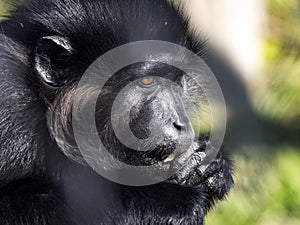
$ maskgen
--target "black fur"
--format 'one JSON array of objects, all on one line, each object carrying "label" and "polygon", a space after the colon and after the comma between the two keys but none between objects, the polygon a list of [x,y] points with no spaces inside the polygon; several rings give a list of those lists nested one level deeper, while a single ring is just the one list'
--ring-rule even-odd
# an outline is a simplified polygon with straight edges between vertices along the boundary
[{"label": "black fur", "polygon": [[[65,151],[65,156],[52,137],[68,129],[69,116],[65,113],[70,111],[73,91],[76,83],[87,67],[100,55],[113,48],[126,43],[139,40],[164,40],[182,45],[201,55],[204,50],[204,42],[195,38],[187,29],[187,20],[181,15],[180,11],[163,0],[35,0],[23,6],[18,6],[6,20],[1,22],[0,47],[0,213],[0,224],[51,224],[55,225],[74,224],[129,224],[203,224],[203,217],[216,201],[223,198],[233,184],[231,162],[221,152],[205,172],[197,176],[194,186],[185,186],[167,182],[144,187],[132,187],[115,184],[102,178],[86,165],[82,165],[75,146],[73,152]],[[75,52],[71,59],[70,66],[72,78],[64,88],[50,88],[43,84],[36,76],[33,57],[37,44],[41,37],[58,35],[69,39]]]}]

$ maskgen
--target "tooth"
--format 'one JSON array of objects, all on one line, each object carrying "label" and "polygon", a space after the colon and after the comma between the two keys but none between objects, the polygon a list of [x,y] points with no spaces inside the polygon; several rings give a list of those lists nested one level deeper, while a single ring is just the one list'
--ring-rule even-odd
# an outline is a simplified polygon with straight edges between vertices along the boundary
[{"label": "tooth", "polygon": [[173,153],[171,154],[165,159],[162,161],[166,163],[167,162],[173,161],[175,158],[175,154]]},{"label": "tooth", "polygon": [[193,150],[195,151],[199,149],[200,147],[198,143],[196,142],[194,142],[192,146]]}]

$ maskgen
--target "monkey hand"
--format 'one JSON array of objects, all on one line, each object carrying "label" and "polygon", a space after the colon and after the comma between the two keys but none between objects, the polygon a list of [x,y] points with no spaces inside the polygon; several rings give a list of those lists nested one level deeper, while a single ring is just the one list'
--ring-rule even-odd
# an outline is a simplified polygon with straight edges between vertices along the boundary
[{"label": "monkey hand", "polygon": [[206,155],[203,151],[196,151],[184,165],[175,175],[171,177],[170,181],[183,185],[187,186],[200,187],[207,192],[208,195],[212,200],[221,199],[225,196],[233,184],[232,171],[233,173],[232,163],[221,151],[218,154],[209,165],[203,165],[203,161]]}]

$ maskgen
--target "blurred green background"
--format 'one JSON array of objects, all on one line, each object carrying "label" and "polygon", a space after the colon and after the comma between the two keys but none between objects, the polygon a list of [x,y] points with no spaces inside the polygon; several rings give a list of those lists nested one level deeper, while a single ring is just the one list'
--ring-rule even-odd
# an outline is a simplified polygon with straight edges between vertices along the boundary
[{"label": "blurred green background", "polygon": [[224,201],[218,204],[215,209],[210,212],[205,224],[212,225],[283,225],[300,225],[300,219],[300,95],[300,2],[295,0],[266,0],[266,13],[268,24],[261,41],[264,54],[263,68],[259,71],[260,81],[265,83],[264,87],[256,93],[250,93],[253,100],[253,107],[257,114],[269,123],[274,130],[270,129],[270,132],[279,133],[280,140],[274,140],[254,146],[246,145],[239,151],[234,153],[234,158],[236,163],[235,186],[228,197],[228,201]]},{"label": "blurred green background", "polygon": [[[235,186],[228,196],[228,200],[218,203],[215,208],[211,211],[206,219],[206,225],[279,225],[283,224],[292,225],[300,225],[300,99],[300,5],[298,0],[265,0],[268,25],[261,40],[264,54],[263,61],[263,66],[259,74],[265,85],[257,92],[250,93],[252,101],[252,106],[257,115],[270,124],[269,128],[279,134],[280,140],[272,140],[268,142],[263,142],[253,145],[249,144],[242,146],[240,150],[233,153],[233,158],[235,162]],[[1,15],[8,10],[7,6],[0,0],[0,9]]]}]

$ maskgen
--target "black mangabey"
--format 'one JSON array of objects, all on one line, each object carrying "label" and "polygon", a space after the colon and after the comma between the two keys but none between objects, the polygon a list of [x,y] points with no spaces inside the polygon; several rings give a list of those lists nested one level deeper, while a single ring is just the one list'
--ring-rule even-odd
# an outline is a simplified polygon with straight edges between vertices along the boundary
[{"label": "black mangabey", "polygon": [[[0,41],[0,131],[1,137],[0,146],[0,224],[51,224],[55,225],[78,224],[203,224],[203,217],[216,201],[222,199],[233,184],[231,162],[221,152],[203,173],[193,165],[193,171],[189,171],[189,175],[176,182],[169,180],[148,186],[134,187],[117,184],[102,177],[86,164],[75,143],[72,130],[71,116],[74,92],[82,75],[91,63],[104,53],[118,46],[131,42],[145,40],[162,40],[184,46],[200,56],[204,50],[204,43],[187,30],[187,22],[180,10],[164,0],[32,0],[12,11],[10,16],[0,23],[1,28]],[[193,134],[193,128],[181,105],[165,99],[181,98],[181,94],[173,91],[162,82],[157,85],[154,76],[169,79],[179,84],[184,76],[180,70],[164,64],[138,63],[122,69],[108,81],[98,99],[96,109],[96,122],[99,135],[111,153],[120,160],[133,165],[147,165],[164,160],[173,152],[177,145],[189,139]],[[129,89],[124,96],[125,108],[129,108],[130,128],[139,139],[149,137],[149,121],[155,119],[161,124],[161,134],[165,134],[155,151],[139,152],[127,148],[118,141],[111,129],[110,112],[115,97],[125,84],[137,79],[143,82],[136,85],[141,94],[136,96],[137,103],[133,106],[126,97],[133,95]],[[154,97],[149,94],[150,87],[156,87]],[[186,163],[192,163],[187,158]]]}]

